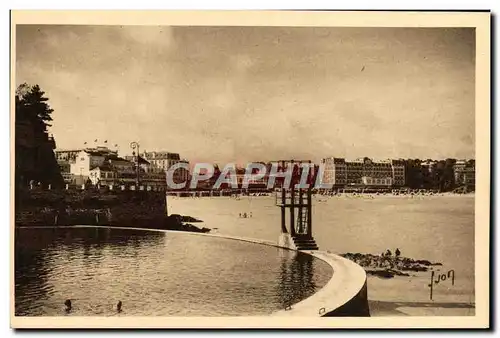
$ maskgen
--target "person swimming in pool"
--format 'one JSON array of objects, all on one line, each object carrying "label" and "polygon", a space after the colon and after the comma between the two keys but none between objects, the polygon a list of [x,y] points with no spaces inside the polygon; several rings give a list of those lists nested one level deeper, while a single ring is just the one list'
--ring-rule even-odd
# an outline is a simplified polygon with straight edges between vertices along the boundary
[{"label": "person swimming in pool", "polygon": [[65,305],[65,309],[66,313],[69,313],[72,309],[72,303],[70,299],[67,299],[64,304]]}]

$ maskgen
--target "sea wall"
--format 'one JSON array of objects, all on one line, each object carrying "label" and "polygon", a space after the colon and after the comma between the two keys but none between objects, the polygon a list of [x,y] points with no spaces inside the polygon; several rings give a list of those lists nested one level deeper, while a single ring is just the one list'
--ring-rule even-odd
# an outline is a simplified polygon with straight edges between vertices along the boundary
[{"label": "sea wall", "polygon": [[356,295],[355,295],[343,305],[329,312],[324,314],[323,317],[370,317],[370,311],[368,303],[368,297],[367,280],[365,279],[363,286]]},{"label": "sea wall", "polygon": [[302,251],[326,262],[332,267],[333,271],[332,279],[320,290],[310,297],[294,305],[287,309],[279,311],[273,314],[274,316],[325,317],[369,317],[370,313],[368,301],[367,279],[365,271],[357,264],[338,255],[325,251]]},{"label": "sea wall", "polygon": [[166,197],[164,191],[125,189],[97,189],[93,188],[85,189],[48,189],[37,188],[33,189],[19,190],[15,192],[15,226],[28,226],[32,225],[43,226],[52,226],[84,224],[91,225],[127,226],[155,228],[163,228],[166,217]]}]

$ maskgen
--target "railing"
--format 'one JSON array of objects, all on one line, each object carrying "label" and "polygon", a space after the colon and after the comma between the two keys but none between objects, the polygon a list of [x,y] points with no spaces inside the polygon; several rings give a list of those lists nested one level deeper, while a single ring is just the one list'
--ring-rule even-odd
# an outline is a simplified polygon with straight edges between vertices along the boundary
[{"label": "railing", "polygon": [[[308,205],[307,192],[308,191],[303,191],[302,194],[302,200],[300,200],[300,194],[298,190],[295,190],[294,193],[293,200],[291,190],[279,190],[275,193],[275,197],[276,205],[289,205],[293,204],[298,206],[299,205],[305,206]],[[283,194],[285,195],[284,200],[283,198]]]},{"label": "railing", "polygon": [[[77,190],[100,191],[153,191],[166,191],[166,186],[160,186],[142,185],[138,186],[134,185],[102,185],[98,186],[94,185],[84,185],[86,184],[78,185],[74,185],[66,184],[63,190]],[[39,191],[44,191],[55,190],[50,184],[46,187],[40,187],[35,185],[31,185],[27,188],[30,190]]]}]

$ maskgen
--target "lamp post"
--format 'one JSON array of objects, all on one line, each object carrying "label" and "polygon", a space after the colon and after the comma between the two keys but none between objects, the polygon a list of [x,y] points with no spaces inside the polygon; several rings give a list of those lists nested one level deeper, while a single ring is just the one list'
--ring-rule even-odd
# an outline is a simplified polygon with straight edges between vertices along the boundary
[{"label": "lamp post", "polygon": [[[140,180],[139,177],[139,161],[140,151],[140,147],[139,143],[134,141],[130,143],[130,146],[133,150],[132,156],[136,156],[136,186],[139,187]],[[137,150],[137,156],[136,153],[136,148]]]}]

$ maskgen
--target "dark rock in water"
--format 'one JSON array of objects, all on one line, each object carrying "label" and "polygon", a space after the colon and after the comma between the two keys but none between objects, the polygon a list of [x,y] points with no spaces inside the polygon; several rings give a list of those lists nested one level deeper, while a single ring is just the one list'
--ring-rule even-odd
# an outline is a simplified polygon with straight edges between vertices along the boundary
[{"label": "dark rock in water", "polygon": [[190,216],[182,216],[181,221],[182,219],[182,223],[183,222],[198,223],[203,222],[203,221]]},{"label": "dark rock in water", "polygon": [[410,258],[398,256],[394,256],[387,254],[391,251],[387,250],[387,252],[380,255],[365,254],[359,253],[347,253],[341,254],[341,256],[354,262],[364,268],[367,274],[377,276],[381,278],[392,278],[395,276],[410,276],[409,274],[402,271],[424,272],[429,270],[429,267],[437,265],[443,265],[440,263],[433,263],[427,260],[415,260]]},{"label": "dark rock in water", "polygon": [[366,270],[367,274],[375,276],[386,279],[392,278],[395,276],[410,276],[409,274],[405,273],[392,269],[384,269],[382,270]]},{"label": "dark rock in water", "polygon": [[208,232],[211,230],[208,228],[204,228],[206,227],[201,228],[201,229],[191,224],[187,223],[183,225],[187,228],[186,229],[185,231],[197,232],[204,233]]},{"label": "dark rock in water", "polygon": [[167,219],[170,222],[174,222],[181,223],[182,221],[182,217],[184,217],[178,214],[172,214],[168,216]]},{"label": "dark rock in water", "polygon": [[385,270],[395,275],[400,276],[411,276],[407,273],[405,273],[397,270],[391,269],[387,269]]},{"label": "dark rock in water", "polygon": [[192,223],[199,223],[204,221],[195,218],[191,216],[182,215],[178,214],[171,214],[168,218],[175,219],[181,222]]},{"label": "dark rock in water", "polygon": [[406,267],[402,267],[401,270],[406,271],[412,271],[416,272],[423,271],[428,271],[428,268],[424,266],[410,266]]},{"label": "dark rock in water", "polygon": [[415,263],[424,265],[428,266],[433,264],[430,261],[426,260],[416,260]]},{"label": "dark rock in water", "polygon": [[386,279],[393,278],[394,278],[394,274],[387,270],[366,270],[366,272],[367,274],[375,276]]},{"label": "dark rock in water", "polygon": [[205,233],[210,232],[211,229],[205,227],[201,228],[201,229],[193,225],[188,223],[184,223],[182,220],[183,216],[177,214],[173,214],[166,218],[164,226],[164,229],[169,230],[179,231],[198,232]]}]

